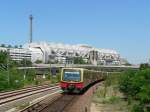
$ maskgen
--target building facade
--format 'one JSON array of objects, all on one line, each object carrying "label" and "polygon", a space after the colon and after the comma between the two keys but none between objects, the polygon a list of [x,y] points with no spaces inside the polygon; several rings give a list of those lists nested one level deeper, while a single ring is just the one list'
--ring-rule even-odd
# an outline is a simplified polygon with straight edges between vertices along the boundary
[{"label": "building facade", "polygon": [[11,57],[12,60],[19,61],[23,60],[23,59],[31,61],[31,53],[29,49],[21,48],[12,48],[0,47],[0,51],[4,51],[8,52],[10,57]]},{"label": "building facade", "polygon": [[112,64],[119,65],[120,63],[120,54],[115,51],[116,50],[107,49],[103,49],[97,48],[87,45],[71,45],[59,43],[51,43],[41,42],[39,43],[33,43],[27,44],[24,46],[25,48],[30,50],[31,54],[31,58],[32,62],[36,62],[36,60],[40,60],[44,63],[56,63],[67,64],[65,63],[73,64],[74,60],[74,58],[78,57],[82,57],[83,60],[87,63],[88,63],[96,65],[114,65]]}]

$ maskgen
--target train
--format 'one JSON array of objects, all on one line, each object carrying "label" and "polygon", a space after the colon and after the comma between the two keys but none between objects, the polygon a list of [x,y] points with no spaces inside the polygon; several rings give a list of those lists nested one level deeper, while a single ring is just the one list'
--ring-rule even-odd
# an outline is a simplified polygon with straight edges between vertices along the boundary
[{"label": "train", "polygon": [[61,75],[61,77],[60,86],[64,93],[80,93],[88,87],[93,84],[97,82],[105,79],[108,74],[107,73],[102,71],[90,70],[82,68],[62,68]]}]

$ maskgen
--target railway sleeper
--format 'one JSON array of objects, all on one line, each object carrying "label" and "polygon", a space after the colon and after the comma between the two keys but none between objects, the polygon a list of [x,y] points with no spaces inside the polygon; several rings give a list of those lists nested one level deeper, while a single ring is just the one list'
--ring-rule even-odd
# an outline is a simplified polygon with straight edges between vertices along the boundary
[{"label": "railway sleeper", "polygon": [[39,108],[43,108],[42,104],[39,103],[41,102],[34,104],[20,111],[21,112],[35,112],[33,111],[38,112]]}]

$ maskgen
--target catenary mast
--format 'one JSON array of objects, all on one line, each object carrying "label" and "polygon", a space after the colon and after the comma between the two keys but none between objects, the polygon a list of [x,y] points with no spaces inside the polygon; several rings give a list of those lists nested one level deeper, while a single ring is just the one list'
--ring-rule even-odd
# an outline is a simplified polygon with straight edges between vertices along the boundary
[{"label": "catenary mast", "polygon": [[33,37],[32,32],[32,24],[33,16],[31,15],[29,16],[30,24],[30,36],[29,43],[32,43],[32,35]]}]

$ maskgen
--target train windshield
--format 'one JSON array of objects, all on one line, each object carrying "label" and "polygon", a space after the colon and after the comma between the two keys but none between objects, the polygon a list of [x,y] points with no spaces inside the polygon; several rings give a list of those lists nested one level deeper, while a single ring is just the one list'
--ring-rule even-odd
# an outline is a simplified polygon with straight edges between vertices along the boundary
[{"label": "train windshield", "polygon": [[81,80],[80,71],[78,70],[64,70],[63,80],[66,81],[72,81],[79,82]]}]

